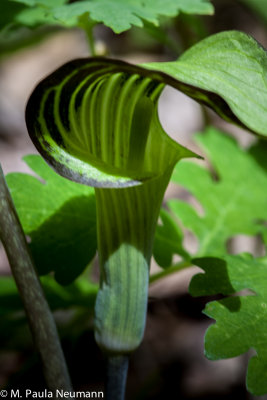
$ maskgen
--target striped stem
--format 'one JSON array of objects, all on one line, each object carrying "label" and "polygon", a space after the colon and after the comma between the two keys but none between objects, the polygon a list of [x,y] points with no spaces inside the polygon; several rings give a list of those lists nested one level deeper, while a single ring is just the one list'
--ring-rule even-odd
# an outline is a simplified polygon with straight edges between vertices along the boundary
[{"label": "striped stem", "polygon": [[170,169],[161,176],[142,185],[120,189],[95,189],[96,194],[98,233],[98,245],[101,273],[101,287],[97,297],[95,312],[95,331],[96,341],[103,350],[109,354],[127,354],[138,347],[143,337],[146,316],[149,276],[149,269],[154,233],[164,192],[170,177],[171,171]]}]

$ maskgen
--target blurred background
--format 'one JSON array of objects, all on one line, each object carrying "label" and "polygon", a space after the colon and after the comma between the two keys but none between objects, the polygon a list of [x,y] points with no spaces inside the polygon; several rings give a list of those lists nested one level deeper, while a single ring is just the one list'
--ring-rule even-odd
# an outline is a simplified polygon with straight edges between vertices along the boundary
[{"label": "blurred background", "polygon": [[[141,346],[131,357],[126,400],[156,399],[255,399],[245,389],[246,366],[249,354],[233,359],[213,362],[207,360],[203,354],[204,334],[211,321],[202,314],[207,298],[192,298],[188,293],[188,285],[197,268],[193,267],[170,276],[151,285],[145,338]],[[0,161],[5,174],[15,171],[31,172],[21,158],[27,154],[36,154],[35,149],[28,136],[24,119],[25,104],[32,90],[40,80],[62,64],[72,59],[89,56],[90,52],[84,32],[78,29],[65,29],[58,27],[23,29],[11,38],[0,37]],[[94,30],[97,53],[136,63],[155,61],[174,60],[188,47],[208,35],[225,30],[237,29],[250,34],[267,48],[267,0],[262,0],[266,13],[258,13],[252,2],[232,0],[214,0],[215,15],[208,17],[179,15],[176,19],[162,19],[162,35],[158,36],[149,26],[144,30],[136,28],[116,36],[109,28],[99,25]],[[58,309],[55,313],[75,390],[103,390],[104,358],[95,343],[92,328],[92,309],[88,314],[70,306]],[[0,386],[14,388],[29,388],[40,390],[45,387],[38,358],[34,352],[30,333],[25,322],[23,311],[18,308],[16,313],[6,313],[1,325],[0,336]],[[234,135],[243,146],[248,146],[254,139],[249,133],[223,122],[211,110],[203,110],[197,103],[172,88],[166,87],[160,99],[159,112],[161,123],[170,136],[190,149],[199,151],[192,140],[194,133],[201,131],[207,117],[215,125]],[[257,244],[246,237],[236,238],[234,245],[238,251],[256,251]],[[4,276],[11,275],[5,252],[0,246],[0,273]],[[187,196],[181,189],[170,184],[165,198]],[[1,300],[0,310],[15,299],[6,297]],[[153,261],[152,272],[158,272],[158,266]],[[188,237],[188,246],[195,246],[194,242]],[[97,272],[97,260],[92,267]],[[267,399],[267,395],[260,398]]]}]

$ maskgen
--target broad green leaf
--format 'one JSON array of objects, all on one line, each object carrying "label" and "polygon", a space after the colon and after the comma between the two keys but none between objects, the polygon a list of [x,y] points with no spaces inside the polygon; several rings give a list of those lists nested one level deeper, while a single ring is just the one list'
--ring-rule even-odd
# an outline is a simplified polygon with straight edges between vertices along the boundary
[{"label": "broad green leaf", "polygon": [[161,209],[160,215],[161,223],[157,227],[157,228],[154,240],[153,253],[155,259],[159,266],[166,268],[172,266],[172,260],[174,255],[179,255],[185,258],[189,258],[189,256],[182,246],[183,235],[177,224],[166,210]]},{"label": "broad green leaf", "polygon": [[177,81],[186,85],[179,85],[172,81],[167,83],[181,90],[193,98],[211,107],[220,115],[227,120],[244,125],[252,131],[265,136],[267,135],[267,52],[253,38],[243,33],[235,31],[229,31],[213,35],[203,40],[186,51],[176,62],[162,63],[152,63],[143,65],[147,68],[164,72]]},{"label": "broad green leaf", "polygon": [[247,379],[247,386],[249,391],[256,395],[262,395],[267,393],[267,381],[266,377],[267,363],[267,353],[266,349],[267,331],[267,258],[259,259],[254,259],[249,254],[240,256],[226,256],[222,259],[210,258],[194,259],[195,264],[202,268],[206,273],[194,276],[190,285],[190,292],[195,296],[211,295],[219,293],[229,295],[236,293],[244,289],[248,289],[255,293],[241,296],[236,296],[213,302],[207,304],[204,313],[217,321],[208,330],[205,337],[205,354],[210,360],[215,360],[234,357],[253,349],[258,353],[249,360]]},{"label": "broad green leaf", "polygon": [[194,233],[198,240],[198,248],[197,255],[201,256],[214,255],[222,255],[226,253],[226,244],[228,239],[239,234],[254,235],[262,230],[260,221],[267,221],[267,194],[265,189],[267,185],[267,159],[260,150],[261,144],[254,146],[253,154],[262,154],[262,166],[249,151],[242,150],[233,139],[213,128],[209,128],[203,135],[197,135],[196,140],[203,150],[215,171],[217,179],[214,179],[208,169],[192,162],[181,162],[175,169],[172,180],[186,188],[199,202],[203,208],[203,216],[198,213],[193,206],[180,200],[171,200],[168,204],[170,208],[185,227]]},{"label": "broad green leaf", "polygon": [[30,237],[30,246],[39,274],[46,274],[51,271],[55,271],[55,277],[61,284],[68,284],[79,275],[93,258],[96,251],[96,222],[94,193],[91,188],[65,180],[52,171],[40,157],[35,155],[25,157],[25,161],[34,172],[39,176],[42,181],[30,175],[18,173],[7,174],[7,182],[25,233]]},{"label": "broad green leaf", "polygon": [[159,16],[175,17],[180,12],[202,14],[213,14],[213,7],[208,0],[168,0],[163,2],[160,0],[92,0],[90,1],[80,1],[57,8],[54,14],[56,19],[69,25],[78,25],[77,18],[85,13],[89,15],[91,20],[103,23],[110,28],[117,34],[130,29],[132,25],[143,27],[143,21],[149,22],[155,25],[159,25]]}]

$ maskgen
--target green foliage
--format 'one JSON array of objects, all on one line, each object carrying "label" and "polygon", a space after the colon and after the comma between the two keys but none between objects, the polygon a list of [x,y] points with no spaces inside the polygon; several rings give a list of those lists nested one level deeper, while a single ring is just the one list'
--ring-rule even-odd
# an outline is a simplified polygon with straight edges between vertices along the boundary
[{"label": "green foliage", "polygon": [[266,120],[267,110],[266,106],[267,102],[267,52],[253,38],[243,33],[235,31],[228,31],[213,35],[199,42],[184,53],[176,62],[160,63],[150,63],[142,66],[149,69],[164,72],[177,81],[170,80],[168,84],[172,85],[198,101],[210,106],[221,116],[228,121],[240,124],[261,135],[267,136],[267,125]]},{"label": "green foliage", "polygon": [[203,0],[170,0],[163,2],[160,0],[111,0],[93,0],[91,1],[79,1],[69,5],[65,5],[55,10],[55,17],[67,24],[74,25],[78,23],[74,19],[85,13],[89,13],[90,19],[100,22],[109,27],[117,34],[130,29],[132,25],[143,27],[143,21],[149,22],[155,25],[159,25],[159,16],[175,17],[179,12],[205,14],[213,14],[213,8],[209,1]]},{"label": "green foliage", "polygon": [[[68,79],[65,84],[64,91],[64,113],[62,108],[62,111],[56,115],[55,124],[50,126],[50,130],[55,130],[54,138],[58,139],[56,130],[59,128],[63,138],[66,136],[65,127],[76,130],[80,126],[80,130],[85,136],[89,133],[84,130],[82,108],[77,107],[73,108],[74,103],[80,105],[81,95],[84,95],[83,90],[90,90],[86,84],[89,69],[85,74],[83,69],[86,67],[93,68],[95,64],[99,64],[98,73],[100,65],[104,73],[107,67],[114,72],[115,78],[106,81],[105,85],[102,85],[101,90],[98,94],[98,103],[101,98],[105,98],[105,107],[111,101],[108,108],[109,122],[110,124],[114,123],[118,127],[115,116],[115,106],[112,102],[114,90],[123,93],[122,100],[116,109],[120,115],[122,104],[124,108],[124,127],[123,132],[128,125],[129,135],[127,140],[131,138],[136,142],[135,147],[140,148],[139,139],[133,135],[129,123],[132,119],[125,116],[125,99],[130,97],[131,87],[135,87],[134,80],[127,88],[129,95],[122,91],[123,75],[123,71],[120,78],[115,73],[118,69],[133,74],[138,73],[142,75],[152,74],[153,80],[144,80],[148,86],[153,83],[157,89],[153,100],[155,103],[162,88],[159,84],[162,80],[182,90],[186,93],[199,100],[210,104],[217,111],[228,119],[236,120],[236,117],[230,113],[230,109],[226,105],[220,98],[211,93],[211,85],[215,86],[215,93],[223,92],[223,96],[236,111],[241,120],[244,120],[247,116],[242,107],[237,108],[233,100],[230,88],[226,94],[224,87],[226,86],[225,79],[228,79],[230,84],[238,85],[237,75],[240,74],[240,70],[242,63],[255,67],[249,70],[250,76],[251,88],[254,84],[255,88],[243,105],[245,108],[247,100],[250,102],[249,109],[254,111],[253,116],[251,111],[249,118],[250,122],[250,126],[252,126],[261,133],[266,133],[266,114],[262,113],[260,125],[258,117],[261,107],[256,98],[258,94],[257,87],[261,84],[258,80],[260,70],[265,72],[266,57],[266,53],[258,46],[254,40],[239,32],[224,32],[203,41],[185,53],[185,55],[177,62],[167,63],[147,64],[144,69],[120,62],[109,61],[102,59],[96,59],[92,62],[85,61],[68,64],[55,73],[59,83],[60,83],[66,69],[66,77],[70,77],[69,72],[69,68],[77,68],[75,79]],[[253,158],[239,150],[230,139],[219,139],[219,135],[213,146],[211,139],[215,140],[216,134],[212,135],[212,131],[205,137],[210,139],[210,151],[217,155],[214,160],[214,166],[220,168],[217,172],[221,176],[222,181],[218,183],[212,180],[208,172],[192,164],[185,164],[181,168],[181,175],[176,180],[183,184],[181,180],[184,173],[185,184],[192,192],[202,204],[207,214],[203,217],[197,215],[193,208],[180,202],[176,202],[170,203],[172,208],[178,215],[185,226],[193,231],[200,240],[199,255],[216,255],[224,253],[226,240],[235,234],[241,233],[254,234],[259,231],[259,225],[255,219],[265,219],[266,215],[263,204],[265,200],[259,201],[256,208],[255,215],[251,211],[255,209],[255,199],[260,198],[261,194],[260,187],[266,184],[266,179],[258,164],[254,166]],[[126,162],[124,158],[120,159],[115,157],[112,162],[113,153],[104,146],[102,152],[106,158],[104,163],[97,154],[86,153],[87,161],[89,161],[88,155],[92,164],[89,175],[99,181],[101,179],[105,186],[108,180],[113,180],[115,187],[118,183],[118,176],[121,175],[120,181],[120,185],[126,180],[125,175],[130,173],[128,161]],[[142,168],[136,172],[132,166],[135,175],[130,176],[129,184],[133,183],[132,179],[135,178],[142,180],[146,180],[154,167],[153,160],[161,159],[156,155],[159,150],[158,139],[163,134],[158,124],[155,113],[153,120],[153,137],[150,141],[144,164],[138,163]],[[167,255],[167,248],[162,245],[162,250],[164,247],[164,257],[159,248],[161,234],[156,237],[157,244],[154,248],[155,255],[159,263],[165,267],[169,264],[171,258],[173,253],[177,252],[181,253],[180,245],[182,238],[177,243],[174,247],[172,244],[169,248],[171,255]],[[226,49],[224,53],[224,60],[229,56],[229,63],[227,74],[224,67],[220,69],[220,65],[216,65],[215,72],[211,75],[208,68],[200,70],[203,75],[200,82],[197,83],[197,78],[201,75],[199,72],[198,63],[202,65],[205,61],[211,65],[218,58],[218,54],[223,48]],[[56,80],[49,77],[37,90],[37,100],[32,102],[34,110],[38,105],[40,93],[45,93],[50,87],[50,78],[51,84],[55,85]],[[41,239],[41,224],[39,225],[37,233],[35,227],[26,227],[22,217],[22,223],[26,232],[35,238],[36,242],[40,243]],[[76,268],[77,276],[85,265],[85,245],[83,245],[84,252],[78,251],[76,262],[81,259],[81,254],[84,254],[84,258],[82,263],[78,262]],[[81,176],[81,165],[85,164],[83,161],[80,165],[75,158],[75,164],[73,164],[79,177],[84,177],[84,171]],[[42,255],[38,264],[40,264],[39,270],[44,273],[49,272],[45,268],[45,259]],[[166,158],[170,161],[170,150],[172,146],[166,137],[163,142],[166,147],[168,156]],[[84,147],[77,142],[74,147],[76,155],[78,146],[82,147],[78,156],[84,161]],[[66,155],[65,149],[63,153],[56,144],[54,155],[62,160],[62,153]],[[240,105],[244,99],[242,93],[236,90],[236,103]],[[191,83],[194,83],[195,87],[187,85],[188,79],[185,75],[185,71],[189,71],[191,66]],[[65,163],[61,170],[66,173],[67,168],[71,168],[72,158],[69,163]],[[112,137],[108,135],[107,125],[100,126],[106,137]],[[33,125],[32,112],[29,108],[28,117],[29,124]],[[155,174],[159,174],[161,166],[158,162],[154,165],[156,169]],[[198,83],[202,87],[209,88],[209,92],[195,88]],[[60,224],[60,218],[55,214],[53,219],[56,225]],[[118,164],[112,167],[107,167],[107,162],[110,157],[112,163]],[[69,120],[69,112],[71,112],[72,125],[70,126],[65,122]],[[43,126],[44,132],[48,132],[43,118],[40,122]],[[178,146],[172,156],[176,157],[175,152],[183,152],[182,148]],[[239,168],[232,169],[233,160],[238,163]],[[133,112],[133,104],[129,100],[129,112]],[[59,259],[57,267],[54,265],[52,269],[57,270],[62,264]],[[193,180],[191,170],[198,175],[197,179]],[[66,256],[67,271],[70,266],[68,262],[71,258]],[[66,206],[66,197],[60,204],[61,207]],[[266,95],[264,86],[260,93],[263,97]],[[248,173],[250,169],[255,171],[253,177]],[[70,143],[68,139],[65,146],[70,149]],[[38,246],[36,246],[36,253],[42,253]],[[207,185],[207,191],[203,191],[203,184]],[[256,54],[260,56],[259,60],[254,61]],[[45,134],[47,143],[52,140]],[[43,186],[36,180],[35,181],[39,188]],[[230,62],[234,56],[236,65]],[[48,101],[47,113],[52,101]],[[97,118],[95,115],[95,120],[96,126],[99,126]],[[36,130],[40,133],[39,129],[41,125],[36,125]],[[250,186],[248,193],[246,187],[248,181]],[[78,224],[75,232],[81,232]],[[139,100],[135,99],[135,105],[141,100],[142,94]],[[237,64],[238,56],[240,64],[237,71]],[[96,224],[90,221],[93,230]],[[94,135],[98,135],[98,128],[94,131]],[[167,72],[169,76],[162,74],[161,71]],[[217,216],[221,214],[221,220],[217,220]],[[47,253],[45,243],[43,253]],[[64,281],[63,275],[68,276],[62,273],[62,278],[57,279]],[[245,87],[245,80],[243,91],[250,89]],[[22,187],[17,193],[23,193]],[[47,246],[50,246],[50,241],[47,239]],[[224,75],[224,82],[219,79]],[[73,87],[78,89],[73,94]],[[122,167],[118,168],[119,162],[122,163]],[[63,119],[61,124],[58,115]],[[177,231],[177,234],[173,233],[174,237],[180,234]],[[136,156],[132,156],[132,160],[136,160]],[[231,175],[229,183],[227,180],[229,175]],[[171,77],[184,80],[174,80]],[[51,219],[45,223],[51,224]],[[42,229],[47,229],[43,223]],[[212,79],[208,80],[209,74],[210,74]],[[74,136],[76,141],[78,140],[78,136]],[[64,235],[60,239],[67,239]],[[59,94],[62,89],[59,85]],[[206,144],[207,150],[209,151],[208,144]],[[160,71],[154,71],[157,67]],[[32,129],[34,135],[35,126]],[[225,146],[225,152],[221,151]],[[150,154],[153,154],[153,158],[150,158]],[[73,199],[70,205],[74,205]],[[217,152],[219,147],[221,153]],[[53,122],[50,117],[50,124]],[[226,203],[228,206],[225,212]],[[69,97],[65,96],[69,92]],[[58,123],[58,128],[54,128]],[[214,194],[218,194],[218,199]],[[70,222],[71,227],[74,222]],[[224,155],[229,154],[228,158]],[[125,165],[128,167],[126,172]],[[187,167],[190,171],[186,172]],[[167,226],[163,227],[166,231]],[[152,68],[151,72],[147,70]],[[103,74],[106,80],[106,74]],[[92,247],[95,249],[95,243]],[[217,147],[217,151],[213,149]],[[220,154],[224,154],[223,158]],[[40,210],[42,205],[40,202]],[[186,63],[182,60],[187,60]],[[101,170],[99,173],[99,166]],[[34,244],[32,246],[34,250]]]},{"label": "green foliage", "polygon": [[[200,102],[211,107],[226,120],[247,127],[258,134],[267,136],[266,110],[267,98],[267,54],[252,38],[239,32],[225,32],[213,36],[194,46],[176,62],[147,64],[139,67],[121,62],[100,59],[75,61],[64,66],[44,81],[36,90],[27,109],[27,121],[31,136],[39,150],[63,176],[101,187],[97,189],[100,261],[102,269],[102,280],[96,308],[96,336],[102,348],[114,351],[129,351],[139,343],[144,324],[147,296],[146,287],[153,232],[161,199],[174,163],[179,159],[193,154],[169,140],[161,128],[157,116],[157,101],[164,84],[170,84]],[[259,143],[247,151],[240,149],[234,140],[210,127],[204,135],[197,135],[197,141],[212,164],[213,172],[192,162],[183,162],[174,170],[173,181],[182,185],[198,200],[203,210],[203,215],[183,201],[171,200],[168,204],[179,223],[192,232],[198,238],[198,258],[194,262],[206,272],[193,278],[190,288],[193,295],[208,295],[220,293],[228,296],[244,289],[252,290],[257,295],[229,297],[221,301],[208,304],[205,313],[217,321],[206,334],[206,354],[211,359],[233,357],[254,348],[258,354],[250,362],[248,372],[248,387],[254,394],[264,394],[267,390],[264,374],[267,365],[267,354],[265,349],[267,321],[265,315],[267,304],[266,275],[267,258],[256,260],[249,256],[225,256],[227,240],[240,233],[254,235],[261,232],[266,240],[267,198],[262,189],[267,186],[266,154]],[[26,162],[39,178],[24,174],[9,174],[7,180],[25,233],[29,236],[31,251],[40,275],[54,271],[57,282],[65,285],[71,283],[84,269],[93,258],[96,251],[96,229],[95,198],[92,189],[63,179],[50,170],[38,156],[28,156]],[[0,15],[0,29],[23,25],[34,27],[40,25],[53,25],[91,27],[96,23],[103,23],[117,33],[130,29],[132,25],[153,27],[159,25],[160,16],[174,17],[180,13],[212,14],[212,7],[209,1],[111,0],[76,1],[70,4],[65,0],[3,0],[5,14]],[[190,257],[183,247],[183,232],[166,210],[161,210],[161,223],[157,228],[154,246],[154,258],[164,268],[171,267],[173,255],[178,254],[188,261]],[[67,288],[63,288],[50,277],[44,277],[43,284],[52,309],[76,306],[93,305],[98,287],[81,278]],[[12,280],[0,281],[1,304],[0,313],[18,311],[21,306]],[[124,190],[105,189],[134,185]],[[258,2],[243,0],[253,5]],[[125,265],[132,268],[126,273]],[[91,121],[88,126],[88,109]]]},{"label": "green foliage", "polygon": [[12,2],[9,0],[1,0],[0,9],[0,30],[1,30],[13,23],[17,15],[19,15],[21,11],[25,9],[26,8],[23,4],[19,4],[14,2]]},{"label": "green foliage", "polygon": [[47,166],[40,156],[26,156],[25,161],[34,172],[38,175],[39,179],[30,175],[18,173],[7,174],[7,182],[21,222],[25,233],[30,237],[30,248],[39,273],[44,274],[54,270],[56,280],[63,284],[68,284],[79,275],[93,258],[96,252],[96,218],[94,193],[92,189],[63,179]]},{"label": "green foliage", "polygon": [[254,235],[260,232],[262,228],[259,222],[267,219],[267,196],[263,189],[267,184],[267,177],[266,170],[267,166],[266,153],[261,166],[254,157],[260,157],[262,151],[261,144],[255,145],[251,151],[242,150],[233,139],[213,128],[209,128],[204,134],[197,135],[195,139],[203,150],[215,171],[216,177],[212,176],[208,169],[189,161],[178,164],[175,169],[172,179],[175,183],[179,183],[191,193],[199,202],[203,208],[203,216],[193,206],[181,200],[170,200],[168,205],[177,218],[181,221],[183,226],[190,230],[198,238],[198,256],[217,255],[222,255],[227,252],[226,247],[227,240],[238,234]]},{"label": "green foliage", "polygon": [[194,263],[203,269],[206,273],[196,275],[192,280],[189,291],[195,296],[211,295],[219,293],[226,295],[234,294],[244,289],[248,289],[254,292],[241,296],[228,297],[222,300],[208,303],[203,313],[217,321],[208,330],[205,337],[205,352],[207,357],[212,360],[234,357],[253,349],[258,353],[249,360],[247,379],[247,387],[254,395],[261,395],[267,392],[266,372],[267,364],[266,342],[267,338],[267,276],[266,272],[267,264],[267,258],[255,259],[249,255],[240,256],[225,256],[221,259],[211,258],[196,259]]},{"label": "green foliage", "polygon": [[[245,289],[252,291],[240,296],[228,297],[220,301],[208,303],[204,313],[217,321],[207,331],[205,339],[205,355],[212,360],[235,357],[252,349],[257,351],[257,356],[251,358],[248,368],[247,387],[253,394],[260,395],[267,393],[266,375],[267,355],[265,348],[267,324],[266,314],[267,300],[267,256],[256,260],[250,255],[228,256],[226,245],[228,239],[238,234],[254,235],[261,232],[267,243],[266,225],[267,217],[267,195],[264,189],[267,185],[267,173],[266,142],[259,141],[246,150],[241,149],[235,140],[213,128],[209,128],[205,133],[196,135],[196,141],[206,155],[211,165],[212,171],[190,161],[183,161],[176,166],[172,180],[187,189],[198,201],[203,208],[200,213],[190,204],[180,200],[170,200],[168,205],[178,221],[197,237],[199,245],[197,255],[203,257],[191,261],[196,265],[202,268],[206,273],[194,276],[190,285],[190,293],[195,296],[222,294],[227,296],[235,294]],[[165,245],[166,238],[172,237],[174,227],[164,224],[164,237],[158,236],[157,252],[163,252],[156,259],[164,267],[170,263],[173,253],[177,254],[182,253]],[[177,245],[181,245],[181,234],[176,238]],[[213,258],[208,256],[216,256],[221,258]]]},{"label": "green foliage", "polygon": [[[182,162],[176,166],[173,176],[173,181],[182,185],[198,200],[203,209],[201,214],[189,204],[179,200],[171,200],[168,205],[179,221],[197,237],[199,244],[197,255],[204,257],[193,260],[194,264],[202,268],[205,272],[194,277],[190,285],[190,292],[195,296],[222,294],[228,296],[247,289],[253,292],[243,296],[228,297],[220,301],[212,302],[207,305],[204,313],[217,321],[207,331],[205,339],[205,352],[208,358],[213,360],[234,357],[255,348],[258,356],[251,358],[248,369],[247,384],[249,390],[256,395],[261,395],[267,392],[267,388],[265,372],[267,367],[267,356],[265,348],[267,321],[266,317],[267,297],[267,277],[266,272],[267,258],[255,259],[249,255],[231,256],[227,254],[226,241],[238,234],[254,235],[262,231],[266,242],[267,196],[265,189],[267,185],[267,171],[266,142],[258,141],[247,150],[242,150],[233,139],[213,128],[209,128],[204,134],[196,136],[196,140],[207,156],[212,168],[212,173],[206,168],[190,161]],[[221,258],[213,258],[208,256],[216,256]],[[169,235],[167,230],[165,236]]]},{"label": "green foliage", "polygon": [[213,7],[208,0],[168,0],[163,3],[159,0],[104,0],[78,1],[70,4],[67,0],[4,0],[5,4],[0,8],[14,7],[14,1],[27,8],[21,9],[17,7],[13,14],[13,22],[32,27],[42,24],[56,24],[69,27],[81,25],[81,19],[85,18],[96,23],[103,23],[110,28],[116,33],[120,33],[131,28],[132,25],[139,26],[143,26],[144,21],[149,22],[155,25],[159,25],[159,19],[161,16],[174,17],[180,13],[178,12],[204,14],[213,14]]}]

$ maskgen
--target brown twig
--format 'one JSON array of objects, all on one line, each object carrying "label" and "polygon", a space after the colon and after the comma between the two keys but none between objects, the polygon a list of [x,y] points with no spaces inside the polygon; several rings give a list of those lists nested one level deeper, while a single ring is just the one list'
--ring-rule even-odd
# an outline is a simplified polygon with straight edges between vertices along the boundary
[{"label": "brown twig", "polygon": [[71,391],[71,383],[68,372],[53,316],[50,310],[44,294],[30,254],[22,228],[20,223],[4,177],[3,172],[0,165],[0,237],[5,249],[16,284],[24,306],[35,344],[41,356],[43,367],[44,375],[49,389],[55,393],[58,388],[67,391]]}]

